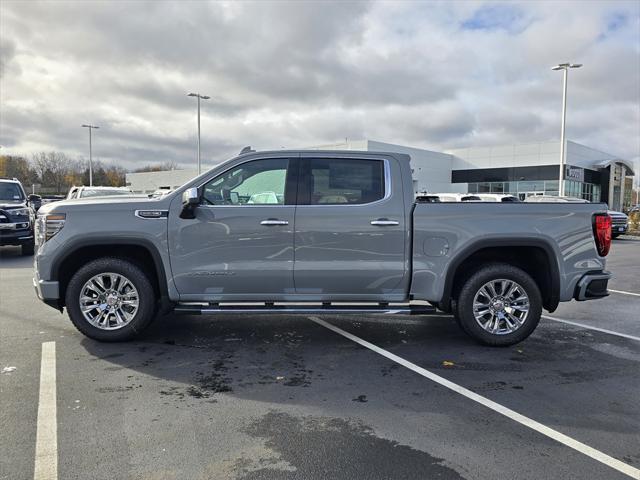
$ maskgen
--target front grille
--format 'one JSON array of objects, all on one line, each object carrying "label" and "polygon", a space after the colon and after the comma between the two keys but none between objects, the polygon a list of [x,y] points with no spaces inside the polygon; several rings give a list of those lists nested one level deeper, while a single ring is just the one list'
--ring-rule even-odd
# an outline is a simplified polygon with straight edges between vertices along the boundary
[{"label": "front grille", "polygon": [[615,226],[626,226],[627,224],[627,219],[623,217],[612,217],[612,225]]},{"label": "front grille", "polygon": [[0,210],[0,223],[11,223],[9,216],[6,211],[2,210]]}]

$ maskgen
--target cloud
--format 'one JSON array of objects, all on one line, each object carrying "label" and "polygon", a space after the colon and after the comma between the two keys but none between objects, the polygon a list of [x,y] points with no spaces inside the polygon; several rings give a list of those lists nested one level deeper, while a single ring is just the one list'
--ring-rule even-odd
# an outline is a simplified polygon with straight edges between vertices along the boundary
[{"label": "cloud", "polygon": [[640,157],[640,7],[637,2],[265,2],[179,2],[161,1],[23,2],[4,0],[0,4],[0,142],[4,153],[28,154],[38,150],[60,150],[72,155],[86,155],[86,131],[79,126],[88,122],[101,126],[94,138],[94,154],[105,161],[119,163],[129,168],[170,160],[185,166],[194,164],[196,143],[195,100],[185,95],[193,90],[213,97],[202,103],[202,150],[209,164],[236,154],[246,144],[260,149],[325,144],[345,139],[369,138],[435,149],[556,139],[560,129],[561,75],[549,68],[562,61],[584,62],[584,68],[570,72],[568,138],[634,160]]}]

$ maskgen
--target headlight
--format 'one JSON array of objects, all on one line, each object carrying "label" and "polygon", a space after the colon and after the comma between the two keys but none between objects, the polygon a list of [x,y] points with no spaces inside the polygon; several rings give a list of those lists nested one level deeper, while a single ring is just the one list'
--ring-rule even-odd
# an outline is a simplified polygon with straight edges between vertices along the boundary
[{"label": "headlight", "polygon": [[21,216],[28,217],[30,213],[30,212],[29,208],[21,208],[17,209],[14,209],[9,211],[10,214],[16,216]]},{"label": "headlight", "polygon": [[62,229],[64,225],[66,217],[66,214],[59,214],[49,214],[39,215],[36,227],[36,236],[40,246],[50,239]]}]

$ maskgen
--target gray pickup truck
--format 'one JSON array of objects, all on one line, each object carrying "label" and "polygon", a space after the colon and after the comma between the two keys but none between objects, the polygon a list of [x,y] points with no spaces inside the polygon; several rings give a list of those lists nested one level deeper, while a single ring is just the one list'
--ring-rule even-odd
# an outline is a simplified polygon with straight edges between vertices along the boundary
[{"label": "gray pickup truck", "polygon": [[78,199],[44,205],[38,214],[34,285],[39,299],[62,311],[65,306],[74,325],[87,336],[102,341],[126,341],[142,331],[162,311],[209,314],[256,313],[329,313],[430,314],[437,309],[452,313],[465,333],[488,345],[511,345],[528,337],[537,326],[543,309],[553,312],[561,301],[594,299],[606,296],[610,274],[604,267],[611,240],[611,220],[602,204],[452,203],[423,203],[414,200],[409,156],[393,152],[281,151],[244,153],[195,178],[171,194],[156,199],[126,198]]}]

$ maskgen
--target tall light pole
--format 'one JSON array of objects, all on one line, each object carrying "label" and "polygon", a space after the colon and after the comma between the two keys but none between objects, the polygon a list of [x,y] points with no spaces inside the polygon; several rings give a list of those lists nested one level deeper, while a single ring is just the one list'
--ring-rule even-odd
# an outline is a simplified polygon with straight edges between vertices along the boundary
[{"label": "tall light pole", "polygon": [[193,97],[197,97],[197,124],[198,128],[197,149],[198,171],[199,176],[201,172],[201,159],[200,136],[200,99],[206,100],[210,98],[209,96],[198,94],[200,93],[189,93],[188,96]]},{"label": "tall light pole", "polygon": [[84,128],[88,128],[89,132],[89,152],[90,156],[89,167],[89,186],[93,186],[92,171],[92,131],[93,129],[97,129],[100,127],[88,124],[83,124],[82,127]]},{"label": "tall light pole", "polygon": [[563,106],[562,111],[561,134],[561,145],[559,177],[559,196],[564,196],[565,192],[564,183],[564,174],[566,159],[565,123],[566,123],[567,92],[568,69],[577,68],[583,67],[582,64],[562,63],[551,68],[555,71],[562,70],[563,72]]}]

